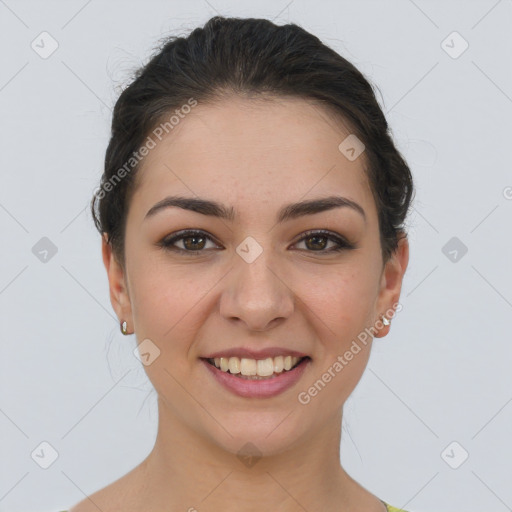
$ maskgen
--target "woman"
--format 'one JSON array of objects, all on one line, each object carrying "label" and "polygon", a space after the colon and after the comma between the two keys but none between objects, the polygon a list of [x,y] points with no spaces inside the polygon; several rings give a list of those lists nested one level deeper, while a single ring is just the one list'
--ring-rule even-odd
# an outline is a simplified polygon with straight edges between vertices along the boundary
[{"label": "woman", "polygon": [[150,455],[128,474],[75,505],[70,512],[107,511],[323,511],[385,512],[397,510],[354,481],[341,466],[339,454],[343,405],[359,381],[368,361],[373,338],[386,336],[399,305],[401,286],[408,261],[408,243],[404,225],[414,190],[410,169],[393,144],[386,121],[369,83],[353,65],[296,24],[277,26],[267,20],[213,18],[186,37],[171,37],[119,97],[114,112],[102,183],[90,206],[102,240],[103,259],[108,275],[111,301],[124,335],[136,334],[141,362],[158,395],[159,418],[157,439]]}]

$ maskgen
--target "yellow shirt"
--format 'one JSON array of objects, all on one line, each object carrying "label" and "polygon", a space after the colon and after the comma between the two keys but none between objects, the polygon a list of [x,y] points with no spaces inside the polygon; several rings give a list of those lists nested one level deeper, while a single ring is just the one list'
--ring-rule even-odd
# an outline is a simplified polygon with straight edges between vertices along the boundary
[{"label": "yellow shirt", "polygon": [[388,504],[382,500],[381,500],[385,505],[386,507],[388,512],[407,512],[406,510],[397,508],[392,506]]}]

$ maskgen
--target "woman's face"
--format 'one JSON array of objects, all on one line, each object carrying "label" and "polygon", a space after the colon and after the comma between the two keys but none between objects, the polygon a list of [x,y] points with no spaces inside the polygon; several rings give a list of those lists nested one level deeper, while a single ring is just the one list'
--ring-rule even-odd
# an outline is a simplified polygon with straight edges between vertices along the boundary
[{"label": "woman's face", "polygon": [[[376,207],[363,168],[364,151],[357,159],[338,147],[349,134],[320,108],[305,100],[282,98],[266,101],[231,97],[215,105],[199,104],[158,142],[145,158],[128,212],[125,247],[126,267],[124,274],[104,242],[103,252],[110,283],[112,303],[120,319],[125,320],[141,345],[146,372],[166,408],[160,414],[234,454],[248,441],[265,454],[276,453],[310,438],[339,416],[343,404],[358,382],[368,361],[372,337],[361,343],[361,335],[397,302],[408,257],[406,240],[383,269]],[[245,349],[258,351],[272,347],[284,355],[294,350],[308,356],[299,379],[288,388],[271,396],[243,396],[223,386],[202,358],[212,354]],[[210,201],[233,213],[232,219],[173,206],[151,209],[170,195]],[[288,205],[327,198],[344,198],[357,206],[297,208]],[[174,233],[186,229],[200,232],[168,243]],[[328,234],[304,234],[327,229]],[[320,378],[324,385],[311,390]],[[386,335],[386,326],[376,336]]]}]

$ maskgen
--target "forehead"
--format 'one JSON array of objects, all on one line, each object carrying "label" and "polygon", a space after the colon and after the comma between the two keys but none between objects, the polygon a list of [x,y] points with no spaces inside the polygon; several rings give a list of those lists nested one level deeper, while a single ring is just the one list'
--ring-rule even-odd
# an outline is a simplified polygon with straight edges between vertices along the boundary
[{"label": "forehead", "polygon": [[198,104],[159,140],[153,136],[156,145],[143,160],[137,176],[137,187],[133,199],[143,215],[157,201],[168,195],[177,193],[206,197],[237,207],[237,201],[257,200],[266,204],[287,202],[339,193],[361,204],[371,213],[373,202],[364,168],[365,162],[364,153],[354,161],[347,159],[337,147],[350,133],[349,128],[318,103],[298,98],[248,98],[233,96],[212,103]]}]

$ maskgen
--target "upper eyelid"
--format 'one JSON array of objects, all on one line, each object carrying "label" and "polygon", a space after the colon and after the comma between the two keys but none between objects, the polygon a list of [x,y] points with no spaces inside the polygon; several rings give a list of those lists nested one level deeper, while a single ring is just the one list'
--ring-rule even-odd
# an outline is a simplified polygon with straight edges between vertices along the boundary
[{"label": "upper eyelid", "polygon": [[159,243],[160,246],[166,248],[166,246],[175,250],[189,253],[200,252],[205,252],[204,250],[192,251],[188,251],[175,246],[174,244],[179,241],[186,238],[199,235],[210,240],[218,246],[220,245],[217,241],[215,237],[207,232],[199,229],[185,229],[164,237]]},{"label": "upper eyelid", "polygon": [[[196,235],[201,235],[209,239],[218,245],[221,245],[217,241],[215,237],[207,232],[199,229],[189,229],[185,230],[181,230],[177,232],[163,238],[161,243],[168,243],[176,241]],[[191,250],[187,252],[192,252]]]},{"label": "upper eyelid", "polygon": [[[293,243],[295,244],[301,242],[309,236],[316,236],[314,235],[324,236],[328,238],[342,246],[344,245],[348,248],[354,246],[354,245],[342,235],[326,229],[319,229],[313,229],[307,230],[298,235],[298,239]],[[204,237],[209,239],[217,245],[221,245],[214,236],[203,230],[199,229],[184,229],[164,238],[161,243],[163,245],[167,245],[172,247],[174,242],[180,241],[184,238],[191,237],[195,235],[203,235]],[[178,247],[174,247],[178,250],[191,253],[196,252],[205,252],[204,250],[192,251],[187,251]],[[328,251],[317,251],[320,252],[330,252]]]}]

